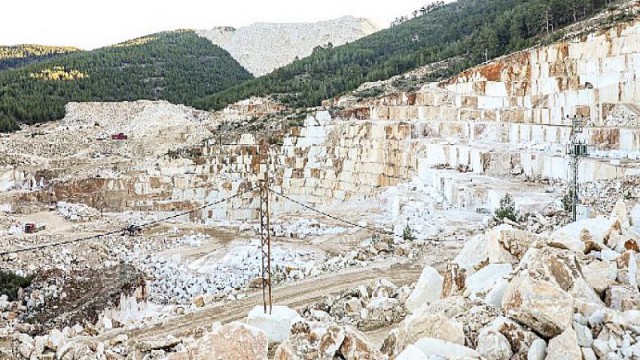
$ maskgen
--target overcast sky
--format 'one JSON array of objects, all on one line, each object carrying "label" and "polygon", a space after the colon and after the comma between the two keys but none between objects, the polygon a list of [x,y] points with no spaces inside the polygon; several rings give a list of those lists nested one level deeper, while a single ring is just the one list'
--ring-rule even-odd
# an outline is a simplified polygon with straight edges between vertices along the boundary
[{"label": "overcast sky", "polygon": [[218,26],[244,26],[257,22],[311,22],[332,19],[347,15],[369,18],[383,28],[396,17],[407,14],[432,0],[223,0],[173,0],[169,1],[133,0],[3,0],[2,9],[3,15],[0,21],[0,45],[10,45],[28,43],[51,45],[66,45],[89,49],[112,44],[151,33],[182,28],[207,29]]}]

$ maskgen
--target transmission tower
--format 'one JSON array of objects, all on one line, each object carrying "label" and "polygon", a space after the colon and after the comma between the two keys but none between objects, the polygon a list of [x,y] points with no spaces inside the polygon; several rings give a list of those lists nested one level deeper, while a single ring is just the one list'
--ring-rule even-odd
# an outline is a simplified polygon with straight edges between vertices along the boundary
[{"label": "transmission tower", "polygon": [[256,144],[222,143],[222,138],[220,135],[219,140],[219,146],[231,146],[256,147],[256,154],[259,159],[259,168],[256,175],[258,179],[259,195],[260,198],[259,203],[260,233],[261,243],[261,271],[263,298],[263,306],[265,314],[271,314],[272,310],[271,244],[270,223],[269,197],[270,193],[270,177],[269,172],[270,160],[269,145],[267,140],[263,140]]},{"label": "transmission tower", "polygon": [[578,179],[579,171],[579,165],[581,158],[585,157],[589,155],[587,141],[580,136],[583,133],[585,124],[584,117],[578,118],[575,114],[571,120],[567,114],[567,120],[571,122],[571,126],[570,143],[567,147],[567,155],[571,157],[570,166],[571,171],[569,180],[570,186],[572,217],[574,223],[577,219],[577,205],[579,202],[578,188],[579,189]]},{"label": "transmission tower", "polygon": [[269,207],[270,184],[269,167],[269,149],[268,144],[265,140],[259,146],[260,169],[262,177],[259,181],[260,197],[260,224],[261,246],[262,259],[261,268],[263,299],[263,305],[265,314],[271,314],[272,310],[271,254],[270,214]]}]

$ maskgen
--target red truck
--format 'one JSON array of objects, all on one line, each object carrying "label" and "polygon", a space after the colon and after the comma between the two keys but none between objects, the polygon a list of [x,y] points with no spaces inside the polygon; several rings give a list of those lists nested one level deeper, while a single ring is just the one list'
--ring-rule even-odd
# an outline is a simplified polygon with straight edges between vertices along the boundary
[{"label": "red truck", "polygon": [[24,229],[25,233],[30,234],[31,234],[45,230],[46,226],[42,224],[28,223],[26,225],[25,223]]},{"label": "red truck", "polygon": [[120,133],[116,134],[112,134],[111,137],[112,140],[127,140],[128,138],[128,136],[123,133]]}]

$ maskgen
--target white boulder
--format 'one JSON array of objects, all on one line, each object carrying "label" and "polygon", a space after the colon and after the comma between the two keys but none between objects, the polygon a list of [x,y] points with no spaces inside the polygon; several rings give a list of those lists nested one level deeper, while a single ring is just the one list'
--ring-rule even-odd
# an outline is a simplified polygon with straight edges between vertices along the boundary
[{"label": "white boulder", "polygon": [[429,357],[424,353],[417,347],[413,345],[409,345],[407,348],[395,357],[395,360],[429,360]]},{"label": "white boulder", "polygon": [[545,360],[546,357],[547,345],[545,341],[541,339],[538,339],[534,340],[529,349],[527,356],[527,360]]},{"label": "white boulder", "polygon": [[423,270],[414,290],[406,301],[406,307],[412,312],[414,312],[422,306],[430,302],[440,299],[442,293],[443,281],[443,277],[433,268],[427,265]]},{"label": "white boulder", "polygon": [[544,237],[523,230],[515,229],[508,225],[501,225],[494,228],[490,231],[486,233],[487,241],[487,250],[489,257],[489,263],[496,264],[501,264],[508,263],[515,264],[519,262],[533,243],[546,240]]},{"label": "white boulder", "polygon": [[573,322],[573,328],[576,334],[577,342],[580,347],[585,347],[590,348],[593,343],[593,335],[591,331],[588,327],[577,322]]},{"label": "white boulder", "polygon": [[471,274],[488,261],[487,241],[485,235],[478,235],[467,241],[461,251],[454,260],[454,262],[467,271],[467,274]]},{"label": "white boulder", "polygon": [[595,260],[582,266],[582,273],[589,286],[595,290],[597,294],[601,295],[608,287],[614,284],[617,277],[617,267],[614,262]]},{"label": "white boulder", "polygon": [[629,218],[632,226],[638,229],[640,229],[640,204],[636,204],[631,211],[629,215]]},{"label": "white boulder", "polygon": [[428,357],[441,357],[448,360],[469,359],[476,359],[480,358],[480,354],[475,350],[459,344],[447,342],[439,339],[429,338],[422,338],[414,344],[419,349]]},{"label": "white boulder", "polygon": [[605,239],[611,231],[611,230],[615,225],[618,219],[609,219],[605,217],[597,217],[599,218],[585,219],[569,224],[557,230],[551,234],[551,238],[557,238],[572,239],[575,241],[581,241],[583,230],[587,230],[591,236],[592,239],[597,243],[603,245],[605,244]]},{"label": "white boulder", "polygon": [[285,306],[273,306],[271,314],[265,314],[263,306],[255,306],[249,313],[246,322],[248,325],[261,330],[266,334],[270,343],[280,343],[290,336],[290,332],[291,324],[296,321],[301,319],[297,312]]},{"label": "white boulder", "polygon": [[623,199],[619,199],[616,203],[614,207],[610,216],[611,219],[617,219],[623,227],[629,227],[630,225],[630,221],[629,217],[627,213],[627,209]]},{"label": "white boulder", "polygon": [[508,264],[489,264],[471,276],[466,279],[466,287],[472,294],[485,293],[491,290],[495,283],[510,273],[514,269],[510,263]]},{"label": "white boulder", "polygon": [[57,329],[53,329],[49,334],[45,343],[45,346],[49,349],[56,351],[57,350],[64,345],[65,341],[65,337],[61,331]]},{"label": "white boulder", "polygon": [[502,307],[502,300],[505,291],[509,283],[508,279],[501,279],[496,282],[492,288],[487,294],[484,301],[488,304],[501,309]]}]

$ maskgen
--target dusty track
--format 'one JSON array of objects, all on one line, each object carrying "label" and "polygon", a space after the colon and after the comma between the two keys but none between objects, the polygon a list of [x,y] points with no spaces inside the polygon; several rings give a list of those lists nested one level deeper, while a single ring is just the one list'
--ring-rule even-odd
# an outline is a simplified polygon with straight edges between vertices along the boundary
[{"label": "dusty track", "polygon": [[[337,293],[350,288],[381,278],[386,278],[398,285],[405,285],[416,281],[422,269],[419,265],[392,265],[382,268],[354,269],[294,283],[289,283],[274,287],[273,296],[274,304],[297,308],[314,302],[329,294]],[[235,301],[227,304],[206,309],[190,314],[173,318],[162,323],[149,326],[143,329],[128,331],[120,331],[104,334],[100,340],[105,340],[122,333],[127,333],[130,339],[135,342],[172,335],[179,337],[195,334],[209,327],[215,322],[228,322],[242,319],[254,306],[262,304],[262,294],[260,290],[250,294],[247,298]]]}]

